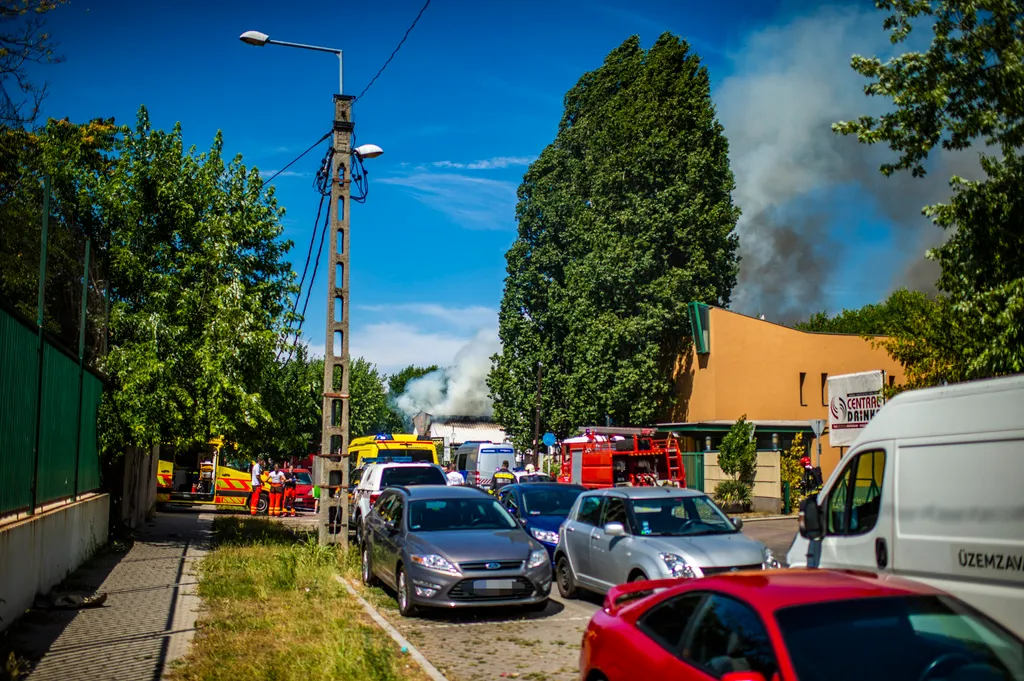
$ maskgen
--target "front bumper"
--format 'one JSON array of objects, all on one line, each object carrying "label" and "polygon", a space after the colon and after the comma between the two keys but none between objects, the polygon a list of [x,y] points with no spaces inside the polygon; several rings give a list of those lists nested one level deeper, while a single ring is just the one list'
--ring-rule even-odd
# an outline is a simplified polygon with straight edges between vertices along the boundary
[{"label": "front bumper", "polygon": [[[420,606],[452,609],[525,605],[542,602],[550,597],[553,573],[550,564],[546,563],[536,568],[511,570],[477,571],[467,571],[457,575],[432,570],[410,563],[408,567],[408,578],[411,582],[410,597],[413,603]],[[485,580],[493,584],[484,584]]]}]

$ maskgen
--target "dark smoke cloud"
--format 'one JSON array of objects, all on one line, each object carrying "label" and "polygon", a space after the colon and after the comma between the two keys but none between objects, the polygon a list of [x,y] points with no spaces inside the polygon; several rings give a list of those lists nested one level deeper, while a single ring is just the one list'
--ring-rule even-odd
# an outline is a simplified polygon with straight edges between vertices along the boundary
[{"label": "dark smoke cloud", "polygon": [[[848,66],[854,53],[887,57],[894,50],[881,26],[883,14],[877,11],[827,7],[784,25],[749,34],[740,52],[732,55],[735,72],[720,83],[714,94],[730,146],[730,157],[737,184],[734,198],[744,213],[738,225],[741,258],[739,283],[733,297],[735,309],[785,322],[807,317],[811,312],[834,308],[837,295],[844,292],[836,274],[860,258],[862,267],[875,268],[890,290],[901,285],[932,292],[939,268],[924,258],[926,250],[941,243],[946,235],[921,214],[922,207],[949,199],[949,177],[954,174],[970,177],[978,176],[977,151],[935,154],[925,180],[902,173],[886,178],[877,169],[893,155],[886,147],[860,145],[855,139],[836,136],[829,128],[833,122],[881,112],[887,101],[863,96],[864,79]],[[885,263],[872,262],[873,256],[858,247],[854,226],[859,219],[871,216],[888,221],[893,247]],[[847,197],[857,188],[865,199],[852,207]]]}]

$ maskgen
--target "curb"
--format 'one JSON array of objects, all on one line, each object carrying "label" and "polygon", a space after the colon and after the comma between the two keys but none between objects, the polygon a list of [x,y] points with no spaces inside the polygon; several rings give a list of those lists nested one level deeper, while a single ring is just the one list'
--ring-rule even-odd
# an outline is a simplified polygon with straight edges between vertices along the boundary
[{"label": "curb", "polygon": [[783,520],[785,519],[798,520],[798,515],[772,515],[774,516],[769,516],[746,518],[742,519],[744,524],[755,522],[775,520]]},{"label": "curb", "polygon": [[361,597],[349,581],[338,575],[334,575],[335,579],[345,587],[349,593],[359,602],[370,617],[403,649],[407,650],[409,655],[417,662],[428,676],[435,681],[450,681],[433,665],[406,639],[388,622],[381,616],[371,604]]}]

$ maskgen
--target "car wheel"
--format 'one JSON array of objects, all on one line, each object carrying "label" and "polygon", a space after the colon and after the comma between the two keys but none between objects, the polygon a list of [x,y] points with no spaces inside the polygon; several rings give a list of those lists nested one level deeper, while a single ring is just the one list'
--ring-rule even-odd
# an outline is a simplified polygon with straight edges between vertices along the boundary
[{"label": "car wheel", "polygon": [[373,572],[370,554],[370,550],[369,546],[362,546],[361,573],[363,583],[368,586],[374,586],[379,582]]},{"label": "car wheel", "polygon": [[357,546],[361,546],[363,542],[363,538],[362,519],[360,515],[357,515],[355,521],[355,540]]},{"label": "car wheel", "polygon": [[530,612],[544,612],[547,608],[549,602],[549,598],[539,602],[528,604],[522,607],[527,611]]},{"label": "car wheel", "polygon": [[556,570],[557,584],[559,592],[562,598],[569,599],[574,599],[578,597],[579,591],[567,557],[563,555],[558,560]]},{"label": "car wheel", "polygon": [[637,571],[631,575],[629,581],[634,582],[645,581],[649,579],[647,577],[643,572]]},{"label": "car wheel", "polygon": [[413,617],[417,612],[417,607],[411,602],[411,588],[404,569],[399,566],[397,578],[397,595],[400,614],[404,617]]}]

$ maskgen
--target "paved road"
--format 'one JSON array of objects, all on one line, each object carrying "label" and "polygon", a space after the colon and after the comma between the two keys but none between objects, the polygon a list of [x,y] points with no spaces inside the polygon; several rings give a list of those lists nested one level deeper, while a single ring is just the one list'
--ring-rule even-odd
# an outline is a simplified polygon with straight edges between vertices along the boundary
[{"label": "paved road", "polygon": [[[400,617],[395,609],[383,609],[382,614],[452,681],[499,681],[503,678],[520,678],[535,681],[572,681],[578,678],[578,654],[582,633],[594,612],[600,607],[603,598],[589,594],[578,600],[563,601],[555,591],[546,613],[528,614],[515,609],[477,612],[456,612],[444,611],[408,619]],[[744,533],[765,542],[782,561],[796,531],[796,519],[751,521],[743,527]]]}]

